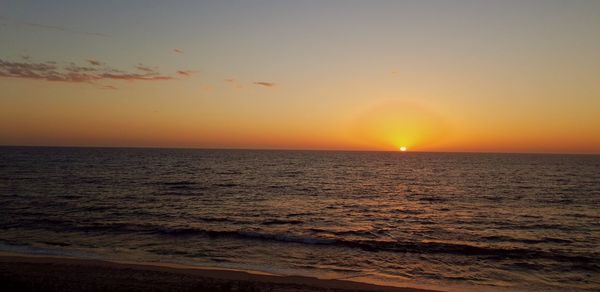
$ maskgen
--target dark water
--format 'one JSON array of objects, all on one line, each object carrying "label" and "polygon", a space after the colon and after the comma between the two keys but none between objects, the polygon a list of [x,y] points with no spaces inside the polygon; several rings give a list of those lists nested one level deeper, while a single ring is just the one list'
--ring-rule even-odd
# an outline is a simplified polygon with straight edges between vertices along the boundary
[{"label": "dark water", "polygon": [[506,287],[519,290],[600,290],[600,157],[567,155],[469,154],[347,152],[58,148],[0,148],[0,248],[6,250],[145,261],[157,261],[258,270],[284,274],[317,275],[321,277],[402,282],[486,289]]}]

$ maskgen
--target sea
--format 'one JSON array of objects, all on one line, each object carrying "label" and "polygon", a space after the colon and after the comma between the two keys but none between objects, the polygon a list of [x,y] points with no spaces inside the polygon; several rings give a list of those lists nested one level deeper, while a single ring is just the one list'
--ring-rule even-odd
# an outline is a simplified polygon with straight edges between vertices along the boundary
[{"label": "sea", "polygon": [[24,147],[0,147],[0,251],[42,255],[56,255],[98,259],[175,264],[265,272],[280,275],[298,275],[415,287],[441,287],[445,290],[502,291],[600,291],[600,156],[578,155],[385,152],[166,149]]}]

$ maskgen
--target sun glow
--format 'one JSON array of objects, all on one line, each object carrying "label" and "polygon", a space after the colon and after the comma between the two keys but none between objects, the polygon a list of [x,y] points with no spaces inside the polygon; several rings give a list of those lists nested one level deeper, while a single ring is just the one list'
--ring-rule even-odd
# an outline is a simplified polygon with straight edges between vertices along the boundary
[{"label": "sun glow", "polygon": [[388,101],[365,111],[356,119],[355,126],[355,136],[364,143],[374,148],[384,149],[392,151],[400,151],[404,152],[413,147],[417,147],[421,150],[435,144],[447,131],[447,122],[437,114],[423,106],[408,102],[398,101]]}]

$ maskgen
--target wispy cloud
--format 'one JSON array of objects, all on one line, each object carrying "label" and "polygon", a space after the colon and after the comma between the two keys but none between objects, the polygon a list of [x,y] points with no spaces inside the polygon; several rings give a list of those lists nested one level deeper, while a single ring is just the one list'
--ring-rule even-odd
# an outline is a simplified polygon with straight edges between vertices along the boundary
[{"label": "wispy cloud", "polygon": [[178,70],[176,73],[182,76],[189,77],[196,73],[196,71],[188,70]]},{"label": "wispy cloud", "polygon": [[[13,62],[0,59],[0,77],[6,77],[68,82],[79,83],[94,83],[105,80],[147,81],[171,80],[176,78],[174,76],[163,74],[152,68],[146,67],[142,70],[137,65],[136,70],[126,71],[110,67],[103,63],[96,60],[86,60],[92,66],[82,66],[75,63],[70,63],[59,65],[55,62],[51,61],[38,63],[34,62]],[[108,89],[116,89],[109,86]],[[181,70],[184,73],[189,71]]]},{"label": "wispy cloud", "polygon": [[272,82],[256,81],[258,82],[253,82],[253,84],[265,87],[269,87],[270,88],[275,86],[276,84]]},{"label": "wispy cloud", "polygon": [[103,64],[102,62],[92,59],[87,59],[89,60],[85,60],[90,64],[96,66],[102,66]]},{"label": "wispy cloud", "polygon": [[179,54],[183,54],[184,53],[183,49],[178,48],[174,48],[173,51],[174,52]]},{"label": "wispy cloud", "polygon": [[3,16],[0,16],[0,18],[11,22],[15,25],[18,25],[43,29],[47,30],[51,30],[64,32],[69,33],[85,35],[101,37],[107,37],[111,36],[103,33],[84,31],[59,26],[44,24],[29,22],[25,21],[21,21]]},{"label": "wispy cloud", "polygon": [[[242,83],[236,79],[232,78],[227,78],[229,79],[224,79],[224,82],[235,88],[243,88]],[[271,88],[276,86],[276,84],[272,82],[258,81],[254,82],[251,83],[262,87]]]},{"label": "wispy cloud", "polygon": [[109,85],[103,85],[99,88],[109,90],[116,90],[119,89],[115,86]]},{"label": "wispy cloud", "polygon": [[238,89],[243,87],[236,79],[232,78],[229,78],[224,80],[224,82],[228,83],[231,86]]},{"label": "wispy cloud", "polygon": [[135,68],[141,71],[148,72],[155,72],[156,70],[157,69],[146,66],[142,64],[138,64]]}]

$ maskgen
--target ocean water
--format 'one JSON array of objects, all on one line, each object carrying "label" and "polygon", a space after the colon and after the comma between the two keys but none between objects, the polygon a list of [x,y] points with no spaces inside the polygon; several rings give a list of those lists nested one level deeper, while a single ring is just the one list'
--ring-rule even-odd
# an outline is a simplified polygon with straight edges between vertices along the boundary
[{"label": "ocean water", "polygon": [[0,249],[33,253],[72,255],[84,257],[187,264],[355,280],[475,290],[600,290],[600,156],[567,155],[403,153],[378,152],[284,151],[1,147],[0,152]]}]

